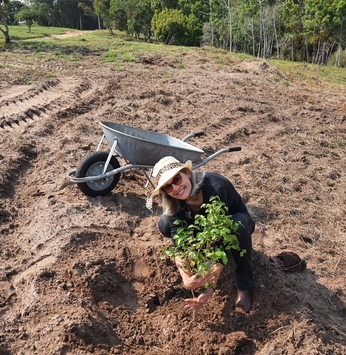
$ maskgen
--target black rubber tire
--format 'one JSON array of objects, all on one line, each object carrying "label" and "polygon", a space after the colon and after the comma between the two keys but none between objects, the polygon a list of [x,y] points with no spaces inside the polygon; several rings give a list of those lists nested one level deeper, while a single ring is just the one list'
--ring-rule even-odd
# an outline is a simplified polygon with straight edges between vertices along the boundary
[{"label": "black rubber tire", "polygon": [[[101,152],[97,151],[83,158],[76,170],[75,175],[78,178],[94,176],[98,176],[102,174],[104,167],[108,157],[109,153],[105,152]],[[78,188],[86,195],[93,197],[100,196],[104,196],[111,192],[115,187],[118,183],[120,178],[121,173],[119,173],[101,180],[90,181],[83,183],[77,183]],[[116,157],[112,156],[107,168],[107,172],[121,167]]]}]

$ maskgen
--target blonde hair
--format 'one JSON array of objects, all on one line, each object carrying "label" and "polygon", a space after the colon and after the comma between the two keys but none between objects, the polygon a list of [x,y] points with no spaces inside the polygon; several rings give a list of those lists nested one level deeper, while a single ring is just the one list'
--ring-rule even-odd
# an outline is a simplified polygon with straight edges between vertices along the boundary
[{"label": "blonde hair", "polygon": [[[180,208],[180,200],[174,199],[168,194],[162,190],[159,190],[162,198],[163,214],[168,215],[166,216],[171,216],[179,212]],[[182,169],[179,173],[189,174],[191,175],[190,180],[192,187],[191,192],[189,198],[193,198],[200,191],[203,184],[204,177],[205,173],[200,172],[196,173],[188,169]]]}]

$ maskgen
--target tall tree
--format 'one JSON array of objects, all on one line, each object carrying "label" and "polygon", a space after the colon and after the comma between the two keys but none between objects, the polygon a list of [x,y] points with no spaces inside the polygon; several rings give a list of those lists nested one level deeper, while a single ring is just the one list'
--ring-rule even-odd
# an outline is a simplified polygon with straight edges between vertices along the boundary
[{"label": "tall tree", "polygon": [[151,35],[151,21],[153,17],[154,13],[151,7],[151,3],[150,0],[139,0],[138,4],[134,13],[133,14],[131,19],[134,25],[134,30],[136,34],[143,33],[145,40],[146,40],[150,39]]},{"label": "tall tree", "polygon": [[30,7],[39,13],[38,24],[46,26],[63,27],[83,29],[86,28],[97,28],[97,17],[95,13],[93,14],[84,11],[83,7],[79,6],[80,3],[86,7],[92,8],[93,4],[93,0],[30,0]]},{"label": "tall tree", "polygon": [[[110,13],[115,20],[116,28],[123,31],[134,32],[136,32],[137,28],[132,19],[136,11],[138,4],[141,1],[135,0],[111,0],[110,5]],[[131,29],[129,31],[128,24],[130,24]]]},{"label": "tall tree", "polygon": [[162,12],[164,9],[178,9],[178,0],[151,0],[151,6],[154,11]]},{"label": "tall tree", "polygon": [[114,19],[112,14],[110,10],[111,4],[111,0],[94,0],[93,4],[95,11],[96,14],[101,18],[102,18],[104,24],[108,30],[110,34],[114,35],[112,25]]},{"label": "tall tree", "polygon": [[5,14],[5,6],[8,2],[9,4],[9,0],[0,0],[0,19],[2,23],[2,25],[6,28],[2,28],[0,24],[0,30],[3,34],[5,38],[5,43],[9,43],[11,42],[7,20]]},{"label": "tall tree", "polygon": [[91,2],[90,4],[89,4],[81,2],[78,3],[78,8],[80,8],[83,12],[85,16],[89,16],[92,18],[97,18],[98,29],[101,29],[101,23],[100,18],[95,12],[92,1]]},{"label": "tall tree", "polygon": [[15,14],[24,6],[23,2],[22,2],[18,0],[11,0],[13,1],[9,1],[4,7],[4,10],[8,26],[9,25],[16,25],[17,23],[17,21],[15,19]]},{"label": "tall tree", "polygon": [[40,3],[37,9],[37,21],[39,25],[44,26],[48,26],[48,27],[53,25],[54,17],[54,9],[50,7],[47,3]]},{"label": "tall tree", "polygon": [[130,35],[134,34],[139,41],[141,32],[146,39],[150,38],[151,25],[151,21],[153,17],[154,13],[151,7],[151,0],[111,0],[111,6],[110,11],[113,15],[117,26],[119,30],[126,30]]},{"label": "tall tree", "polygon": [[321,64],[326,64],[329,54],[338,38],[343,31],[346,9],[346,0],[305,0],[305,8],[304,6],[305,14],[303,20],[304,28],[309,41],[313,46],[313,62]]},{"label": "tall tree", "polygon": [[210,14],[214,11],[212,9],[213,5],[218,1],[216,0],[179,0],[178,3],[178,9],[182,11],[186,16],[192,14],[199,20],[203,23],[208,22],[210,18]]},{"label": "tall tree", "polygon": [[178,7],[186,16],[193,15],[198,19],[203,26],[203,37],[201,43],[204,45],[210,45],[214,47],[216,34],[216,25],[218,18],[218,8],[220,7],[219,0],[179,0]]},{"label": "tall tree", "polygon": [[[283,5],[281,15],[282,20],[284,27],[284,31],[283,36],[289,43],[288,45],[290,49],[290,59],[295,61],[297,48],[299,48],[302,42],[304,42],[304,30],[302,20],[304,8],[302,2],[305,0],[286,0]],[[306,57],[308,61],[308,52],[306,52]]]}]

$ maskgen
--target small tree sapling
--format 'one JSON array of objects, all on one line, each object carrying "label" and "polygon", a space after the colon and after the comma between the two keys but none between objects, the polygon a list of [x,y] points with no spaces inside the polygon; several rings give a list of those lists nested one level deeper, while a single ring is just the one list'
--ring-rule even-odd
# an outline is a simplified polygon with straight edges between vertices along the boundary
[{"label": "small tree sapling", "polygon": [[[211,272],[212,265],[219,264],[226,265],[228,262],[227,251],[231,249],[238,250],[242,257],[247,251],[240,248],[236,233],[240,224],[233,221],[232,216],[227,214],[228,209],[224,202],[220,200],[219,196],[212,196],[208,202],[202,205],[206,214],[195,214],[194,223],[189,225],[183,220],[177,219],[174,223],[179,226],[175,235],[173,236],[174,242],[174,246],[167,246],[163,248],[163,258],[167,257],[174,260],[176,258],[182,259],[186,268],[189,273],[204,276]],[[201,292],[210,285],[207,282],[202,288]]]}]

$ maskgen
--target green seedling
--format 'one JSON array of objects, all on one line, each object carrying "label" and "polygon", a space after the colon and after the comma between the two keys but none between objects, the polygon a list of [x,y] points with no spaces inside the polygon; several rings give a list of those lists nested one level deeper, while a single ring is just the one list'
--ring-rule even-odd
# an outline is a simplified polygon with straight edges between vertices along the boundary
[{"label": "green seedling", "polygon": [[[238,240],[236,234],[240,224],[233,221],[232,216],[227,214],[228,209],[224,202],[220,200],[219,196],[213,196],[208,203],[203,204],[202,207],[205,211],[205,215],[196,213],[193,224],[188,225],[186,221],[180,220],[173,222],[179,226],[176,233],[173,237],[175,245],[163,247],[162,257],[173,259],[178,258],[184,260],[184,264],[189,273],[204,276],[211,272],[212,265],[219,264],[226,265],[228,262],[227,251],[231,249],[239,250],[241,257],[246,253],[246,249],[240,249]],[[209,285],[204,284],[202,291]]]}]

